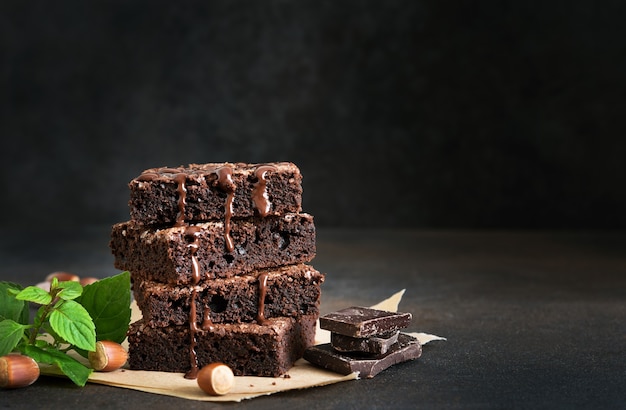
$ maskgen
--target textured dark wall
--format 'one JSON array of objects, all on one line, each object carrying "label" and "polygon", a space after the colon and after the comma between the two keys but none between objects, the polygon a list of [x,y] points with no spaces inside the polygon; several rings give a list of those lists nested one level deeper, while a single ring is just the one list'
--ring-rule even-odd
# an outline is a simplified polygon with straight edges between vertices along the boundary
[{"label": "textured dark wall", "polygon": [[316,216],[317,226],[447,227],[470,228],[626,228],[625,157],[626,65],[624,2],[534,2],[346,1],[250,1],[147,2],[135,1],[4,1],[0,3],[0,103],[2,226],[110,223],[128,219],[126,183],[145,168],[194,162],[291,160],[299,165],[304,175],[304,209]]}]

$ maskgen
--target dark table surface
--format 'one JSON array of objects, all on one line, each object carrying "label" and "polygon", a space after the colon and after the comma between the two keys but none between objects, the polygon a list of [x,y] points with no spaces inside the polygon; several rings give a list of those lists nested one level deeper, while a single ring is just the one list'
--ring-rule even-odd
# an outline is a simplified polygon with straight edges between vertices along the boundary
[{"label": "dark table surface", "polygon": [[[399,309],[413,314],[414,320],[409,330],[443,335],[448,340],[426,344],[421,359],[395,366],[372,378],[299,391],[291,391],[231,404],[197,402],[95,384],[80,388],[63,379],[43,376],[29,388],[0,391],[0,408],[100,409],[105,408],[268,408],[626,408],[626,233],[604,232],[505,232],[338,230],[318,229],[318,255],[312,264],[327,275],[323,288],[322,314],[351,305],[371,305],[401,289],[407,289]],[[65,270],[84,276],[106,277],[116,273],[108,247],[109,226],[64,231],[2,230],[0,279],[28,285],[39,281],[52,271]]]}]

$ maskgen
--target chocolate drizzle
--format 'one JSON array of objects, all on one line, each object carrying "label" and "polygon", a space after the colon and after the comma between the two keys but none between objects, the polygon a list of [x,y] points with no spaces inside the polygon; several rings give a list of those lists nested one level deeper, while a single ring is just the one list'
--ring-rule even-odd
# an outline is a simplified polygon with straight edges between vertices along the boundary
[{"label": "chocolate drizzle", "polygon": [[196,253],[199,246],[199,234],[202,230],[196,226],[186,226],[184,233],[184,238],[191,242],[186,246],[190,251],[192,266],[192,283],[194,287],[192,290],[190,306],[189,322],[190,324],[190,348],[189,352],[190,356],[191,369],[185,374],[185,378],[192,379],[197,378],[198,368],[198,363],[196,349],[197,341],[196,336],[198,329],[196,321],[196,307],[197,291],[195,287],[200,282],[200,271]]},{"label": "chocolate drizzle", "polygon": [[228,166],[223,166],[216,169],[215,172],[218,178],[216,182],[218,188],[227,193],[225,205],[224,232],[226,247],[227,251],[232,253],[234,250],[234,243],[230,234],[231,228],[231,220],[233,212],[233,202],[236,186],[232,179],[232,167]]},{"label": "chocolate drizzle", "polygon": [[187,190],[185,185],[186,177],[185,173],[176,173],[173,179],[177,184],[178,202],[178,212],[174,226],[185,226],[185,214],[186,198]]},{"label": "chocolate drizzle", "polygon": [[209,306],[208,305],[204,307],[203,316],[203,320],[201,326],[202,330],[207,331],[213,330],[213,323],[210,317],[210,315],[211,311]]},{"label": "chocolate drizzle", "polygon": [[276,171],[276,167],[272,165],[262,165],[256,168],[255,173],[256,183],[255,181],[252,196],[255,206],[260,216],[264,217],[269,214],[271,206],[267,190],[267,185],[266,174],[270,171]]},{"label": "chocolate drizzle", "polygon": [[201,231],[200,227],[194,225],[190,225],[185,228],[184,235],[185,239],[189,242],[187,247],[190,251],[192,263],[192,283],[195,285],[199,283],[200,279],[200,271],[198,262],[196,254],[199,247],[199,235]]},{"label": "chocolate drizzle", "polygon": [[267,292],[267,280],[268,276],[267,273],[263,273],[258,277],[259,283],[259,297],[258,301],[257,324],[264,324],[268,321],[265,317],[265,300]]},{"label": "chocolate drizzle", "polygon": [[192,292],[192,297],[190,311],[190,346],[189,351],[191,368],[184,376],[185,378],[190,379],[196,379],[199,368],[196,349],[197,341],[196,332],[197,334],[198,328],[195,320],[196,310],[195,302],[196,296],[196,292],[195,288]]},{"label": "chocolate drizzle", "polygon": [[135,179],[138,181],[143,182],[148,181],[152,181],[158,178],[159,174],[155,172],[153,172],[145,171]]}]

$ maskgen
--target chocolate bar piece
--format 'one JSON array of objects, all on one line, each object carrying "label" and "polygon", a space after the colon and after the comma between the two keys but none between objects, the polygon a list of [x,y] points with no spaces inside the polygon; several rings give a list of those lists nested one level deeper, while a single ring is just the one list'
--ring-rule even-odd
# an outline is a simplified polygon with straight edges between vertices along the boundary
[{"label": "chocolate bar piece", "polygon": [[278,216],[257,217],[233,220],[229,231],[234,243],[233,251],[229,251],[225,243],[224,224],[220,221],[214,221],[192,225],[159,229],[138,224],[132,221],[115,224],[112,229],[110,247],[114,256],[114,265],[117,269],[130,271],[133,282],[151,280],[164,283],[185,285],[194,283],[194,271],[197,266],[199,283],[216,278],[223,278],[242,275],[255,270],[290,264],[308,262],[314,258],[316,250],[315,243],[315,228],[312,215],[303,213]]},{"label": "chocolate bar piece", "polygon": [[350,355],[336,351],[329,343],[310,347],[305,350],[303,358],[315,365],[345,375],[355,372],[359,372],[359,377],[371,378],[387,368],[399,363],[420,358],[422,351],[421,345],[417,339],[409,335],[401,333],[398,337],[398,342],[384,355],[370,357],[354,355]]},{"label": "chocolate bar piece", "polygon": [[302,195],[301,174],[296,165],[285,161],[265,164],[223,163],[193,164],[174,168],[165,167],[148,169],[129,182],[130,194],[129,206],[131,218],[141,224],[154,225],[168,225],[213,220],[222,220],[229,217],[238,218],[255,216],[278,215],[301,212]]},{"label": "chocolate bar piece", "polygon": [[[247,275],[224,279],[218,278],[193,287],[189,286],[184,287],[147,281],[133,283],[134,296],[138,306],[142,312],[144,322],[153,327],[188,324],[193,296],[196,291],[196,322],[201,323],[206,315],[214,323],[236,323],[258,321],[259,316],[266,319],[276,317],[298,317],[304,315],[318,315],[321,292],[320,288],[325,276],[307,264],[283,266],[266,270],[255,271]],[[262,293],[266,296],[260,304],[259,297]]]},{"label": "chocolate bar piece", "polygon": [[363,307],[351,307],[328,314],[320,318],[320,327],[329,331],[351,337],[360,338],[387,333],[407,327],[411,323],[412,315],[409,313],[399,313],[380,310]]},{"label": "chocolate bar piece", "polygon": [[397,342],[399,331],[395,331],[390,333],[382,335],[372,336],[365,338],[356,338],[335,333],[331,333],[331,345],[337,351],[346,353],[355,352],[373,355],[381,355],[387,353],[390,348]]}]

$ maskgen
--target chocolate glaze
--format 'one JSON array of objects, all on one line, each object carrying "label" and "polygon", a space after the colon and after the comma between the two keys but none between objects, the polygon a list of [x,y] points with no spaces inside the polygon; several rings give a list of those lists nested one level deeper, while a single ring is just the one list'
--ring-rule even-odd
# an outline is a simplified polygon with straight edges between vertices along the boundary
[{"label": "chocolate glaze", "polygon": [[196,321],[196,291],[195,288],[192,292],[192,298],[190,306],[190,345],[189,354],[191,369],[183,376],[188,379],[196,379],[199,368],[198,363],[196,348],[197,342],[197,338],[196,334],[198,330],[198,327]]},{"label": "chocolate glaze", "polygon": [[159,176],[159,174],[155,172],[144,172],[135,179],[138,181],[151,181],[157,179]]},{"label": "chocolate glaze", "polygon": [[201,326],[202,330],[207,331],[213,330],[213,323],[210,317],[210,315],[211,311],[209,306],[204,306],[202,326],[201,324]]},{"label": "chocolate glaze", "polygon": [[[198,328],[196,321],[196,306],[197,292],[195,288],[194,288],[191,295],[190,312],[189,318],[190,328],[190,348],[189,352],[190,356],[191,369],[185,374],[185,378],[192,379],[197,378],[198,368],[198,363],[196,349],[197,340],[196,335]],[[200,279],[199,267],[196,255],[199,245],[198,240],[201,229],[196,226],[187,226],[184,232],[185,239],[191,242],[187,246],[190,251],[192,262],[192,270],[193,286],[197,285]]]},{"label": "chocolate glaze", "polygon": [[178,212],[176,220],[174,226],[184,226],[185,222],[185,214],[186,196],[187,190],[185,184],[186,178],[186,174],[182,173],[176,173],[173,179],[177,183],[178,203]]},{"label": "chocolate glaze", "polygon": [[165,174],[176,174],[181,173],[184,171],[180,168],[174,168],[164,167],[158,169],[158,173]]},{"label": "chocolate glaze", "polygon": [[225,208],[224,231],[226,246],[228,252],[234,252],[234,245],[233,240],[230,234],[231,226],[231,219],[233,211],[233,202],[236,186],[232,179],[232,167],[226,165],[216,169],[215,172],[217,174],[218,178],[216,183],[218,188],[227,193]]},{"label": "chocolate glaze", "polygon": [[255,171],[256,182],[254,184],[253,194],[252,195],[255,206],[260,216],[264,217],[268,215],[271,207],[266,187],[267,182],[266,177],[267,172],[276,171],[276,167],[272,165],[262,165],[257,167]]},{"label": "chocolate glaze", "polygon": [[152,181],[160,178],[166,180],[171,180],[170,176],[164,174],[178,174],[184,172],[182,168],[175,168],[163,167],[161,168],[151,169],[143,171],[142,174],[135,178],[138,181]]},{"label": "chocolate glaze", "polygon": [[185,228],[184,235],[185,239],[189,242],[187,247],[190,251],[192,262],[192,282],[195,286],[200,280],[200,274],[199,267],[196,255],[199,245],[199,233],[201,232],[201,228],[194,225],[190,225]]},{"label": "chocolate glaze", "polygon": [[268,276],[266,273],[262,273],[259,277],[259,292],[258,307],[257,320],[258,324],[265,324],[267,320],[264,315],[265,301],[266,296],[267,292],[267,280]]}]

